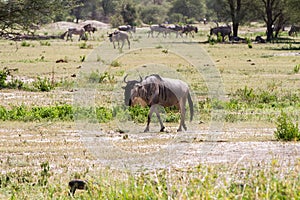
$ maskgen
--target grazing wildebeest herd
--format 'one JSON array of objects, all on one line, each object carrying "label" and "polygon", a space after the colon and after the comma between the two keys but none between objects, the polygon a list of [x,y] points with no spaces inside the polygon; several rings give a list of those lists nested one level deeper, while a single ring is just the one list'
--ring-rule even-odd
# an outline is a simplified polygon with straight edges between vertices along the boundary
[{"label": "grazing wildebeest herd", "polygon": [[186,126],[185,121],[186,108],[185,107],[186,101],[188,101],[190,110],[190,119],[192,122],[193,116],[193,103],[187,83],[177,79],[164,78],[157,74],[154,74],[147,76],[142,80],[140,76],[140,80],[126,81],[126,75],[124,81],[127,85],[124,87],[125,91],[125,105],[128,101],[128,106],[134,106],[134,102],[136,98],[142,99],[150,108],[148,116],[147,125],[144,132],[148,132],[151,119],[153,112],[155,113],[159,121],[161,127],[159,131],[163,132],[165,128],[161,119],[158,108],[160,106],[167,107],[176,106],[180,113],[181,118],[179,127],[178,127],[177,131],[187,130]]},{"label": "grazing wildebeest herd", "polygon": [[[148,37],[154,37],[155,32],[157,37],[161,35],[165,38],[171,34],[175,34],[176,38],[178,38],[178,36],[183,37],[183,35],[190,36],[193,38],[196,33],[198,33],[198,27],[190,24],[185,25],[177,24],[151,24],[147,33]],[[130,42],[128,34],[133,38],[133,33],[136,33],[136,26],[128,25],[119,25],[116,30],[111,33],[108,33],[109,40],[113,43],[113,47],[116,48],[115,42],[119,43],[117,48],[122,49],[126,40],[130,50]],[[234,42],[238,41],[239,42],[243,42],[247,41],[243,38],[237,37],[232,37],[232,30],[230,25],[223,26],[219,26],[217,22],[217,27],[210,28],[209,35],[211,37],[215,35],[222,38],[223,43],[227,37],[229,41]],[[61,38],[65,38],[66,35],[68,40],[72,40],[72,35],[79,35],[78,41],[83,40],[87,40],[87,35],[84,33],[88,33],[91,38],[91,34],[98,30],[90,24],[86,24],[81,28],[69,28],[65,33],[61,35]],[[290,37],[291,36],[296,35],[297,37],[297,32],[300,32],[300,26],[292,25],[288,33]],[[264,39],[260,35],[260,40],[256,39],[253,41],[263,43]],[[119,45],[120,41],[122,44],[122,46]]]},{"label": "grazing wildebeest herd", "polygon": [[198,32],[198,28],[196,26],[190,25],[186,25],[184,26],[176,24],[154,24],[150,26],[150,30],[148,32],[148,37],[153,37],[153,35],[156,31],[157,33],[156,37],[157,37],[161,34],[165,37],[170,34],[174,32],[177,38],[180,34],[181,38],[183,34],[186,34],[186,36],[190,35],[190,36],[194,37],[194,33],[196,33]]}]

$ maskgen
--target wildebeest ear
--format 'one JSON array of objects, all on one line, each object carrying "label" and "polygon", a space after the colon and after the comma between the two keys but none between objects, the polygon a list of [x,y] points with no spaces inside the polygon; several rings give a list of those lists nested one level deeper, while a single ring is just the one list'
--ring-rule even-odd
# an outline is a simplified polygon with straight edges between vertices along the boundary
[{"label": "wildebeest ear", "polygon": [[123,86],[120,88],[125,89],[125,87]]}]

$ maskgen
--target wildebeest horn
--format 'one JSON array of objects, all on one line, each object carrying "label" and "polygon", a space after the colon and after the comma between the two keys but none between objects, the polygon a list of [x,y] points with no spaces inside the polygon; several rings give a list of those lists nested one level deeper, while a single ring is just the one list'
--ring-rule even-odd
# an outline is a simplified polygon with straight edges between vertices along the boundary
[{"label": "wildebeest horn", "polygon": [[124,80],[123,78],[124,83],[128,83],[128,81],[126,81],[126,79],[128,75],[128,73],[124,78]]},{"label": "wildebeest horn", "polygon": [[141,83],[143,79],[142,79],[141,75],[139,75],[140,79],[139,83]]}]

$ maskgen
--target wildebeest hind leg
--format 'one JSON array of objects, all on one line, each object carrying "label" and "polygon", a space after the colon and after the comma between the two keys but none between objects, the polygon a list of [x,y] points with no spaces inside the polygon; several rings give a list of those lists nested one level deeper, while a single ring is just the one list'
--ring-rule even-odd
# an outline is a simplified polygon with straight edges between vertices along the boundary
[{"label": "wildebeest hind leg", "polygon": [[[179,127],[177,131],[178,132],[182,131],[182,127],[185,129],[183,130],[187,130],[187,128],[185,124],[185,112],[186,114],[185,106],[180,106],[181,108],[180,107],[180,112],[181,116],[180,123]],[[184,104],[183,104],[181,105],[186,105]]]},{"label": "wildebeest hind leg", "polygon": [[130,50],[130,42],[128,38],[127,40],[129,48]]},{"label": "wildebeest hind leg", "polygon": [[144,131],[144,132],[148,132],[149,131],[149,127],[151,120],[151,118],[153,113],[156,109],[155,105],[152,105],[150,108],[150,110],[148,114],[147,125]]},{"label": "wildebeest hind leg", "polygon": [[161,130],[160,128],[160,132],[164,132],[165,127],[162,122],[159,112],[158,113],[157,109],[155,109],[155,112],[160,124]]}]

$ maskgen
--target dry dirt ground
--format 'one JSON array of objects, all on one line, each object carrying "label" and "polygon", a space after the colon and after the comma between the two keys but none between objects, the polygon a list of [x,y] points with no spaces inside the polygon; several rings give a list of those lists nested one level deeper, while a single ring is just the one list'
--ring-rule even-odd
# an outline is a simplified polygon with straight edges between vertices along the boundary
[{"label": "dry dirt ground", "polygon": [[[96,170],[103,167],[109,166],[113,168],[132,169],[152,169],[170,166],[183,168],[200,164],[211,164],[222,163],[234,166],[240,164],[247,165],[256,165],[276,159],[284,167],[288,167],[299,161],[300,151],[300,144],[296,142],[277,142],[274,138],[275,123],[247,122],[235,123],[211,122],[207,121],[201,125],[197,120],[188,124],[189,131],[180,133],[175,132],[177,124],[168,124],[167,132],[159,134],[157,124],[152,124],[150,133],[143,133],[144,125],[136,125],[130,122],[120,125],[130,130],[120,134],[117,129],[118,121],[110,124],[93,124],[78,122],[27,122],[10,122],[4,121],[0,122],[0,168],[2,172],[14,171],[25,169],[38,170],[42,162],[49,161],[52,171],[58,174],[66,173],[70,174],[87,169]],[[287,56],[282,62],[287,63],[285,69],[281,68],[282,63],[278,64],[274,55],[276,51],[272,51],[263,57],[256,56],[267,49],[261,46],[255,47],[258,53],[250,52],[246,49],[235,45],[227,47],[236,52],[244,51],[244,58],[237,58],[232,54],[220,55],[216,52],[222,51],[227,52],[223,44],[212,46],[206,44],[205,48],[212,58],[213,62],[205,60],[203,67],[216,65],[222,74],[226,90],[229,91],[244,87],[243,82],[249,82],[249,84],[262,86],[263,79],[269,80],[266,85],[274,83],[274,86],[286,88],[292,84],[296,89],[299,78],[298,74],[290,74],[295,64],[299,62],[299,57],[288,52],[276,52]],[[79,52],[78,43],[74,42],[53,41],[53,46],[57,45],[57,50],[65,50],[54,57],[46,57],[46,65],[67,55],[70,63],[64,67],[55,67],[68,77],[73,73],[78,73],[79,55],[88,54],[99,64],[99,60],[111,59],[111,52],[115,54],[112,58],[120,56],[119,60],[125,65],[123,72],[131,72],[135,70],[130,66],[131,62],[126,61],[118,50],[114,50],[105,37],[107,49],[95,49],[101,43],[97,40],[89,42],[95,46],[93,50],[86,49]],[[67,90],[57,90],[47,93],[38,93],[9,90],[0,90],[0,97],[1,105],[6,106],[18,104],[22,102],[28,105],[52,105],[58,102],[67,103],[73,103],[74,92]],[[141,41],[161,41],[153,47],[163,50],[171,44],[160,38],[146,38],[144,29],[141,29],[144,35],[135,37],[132,41],[134,48],[138,49]],[[50,25],[46,30],[58,27],[55,31],[62,31],[71,25],[64,22]],[[199,45],[197,39],[183,38],[179,45]],[[277,71],[285,73],[279,80],[286,80],[288,84],[284,82],[278,83],[276,77]],[[109,26],[104,24],[95,22],[94,26],[108,30]],[[42,53],[33,55],[32,60],[41,56],[49,48],[43,47]],[[5,63],[14,66],[22,63],[9,60]],[[19,71],[30,77],[31,72],[26,72],[25,66]],[[47,67],[45,74],[49,76],[53,67]],[[182,72],[182,76],[186,79],[189,77],[188,72]],[[23,50],[25,57],[30,55],[28,49]],[[1,54],[6,55],[11,54],[2,49]],[[245,64],[242,66],[232,65],[235,62]],[[193,87],[198,88],[203,86],[203,82]],[[137,60],[135,64],[141,67],[142,63]],[[116,80],[121,81],[123,77],[119,75]],[[184,51],[193,51],[193,49],[180,49]],[[193,81],[201,80],[194,76]],[[200,40],[207,39],[205,34]],[[73,49],[69,54],[66,49]],[[175,65],[175,70],[182,66]],[[125,45],[124,52],[129,51]],[[37,69],[40,63],[31,70]],[[201,27],[206,31],[209,27]],[[73,72],[65,72],[70,68]],[[116,75],[119,70],[114,68]],[[38,49],[32,47],[32,52]],[[251,63],[245,60],[251,58]],[[256,78],[254,72],[259,72]],[[255,65],[250,66],[254,61]],[[172,42],[176,38],[171,38]],[[22,49],[18,49],[20,54]],[[110,95],[106,93],[106,97]]]},{"label": "dry dirt ground", "polygon": [[255,124],[246,123],[225,125],[223,131],[214,131],[209,129],[206,125],[202,125],[197,128],[197,131],[193,130],[181,133],[175,133],[176,127],[168,127],[169,131],[165,133],[156,132],[158,127],[154,126],[152,131],[144,134],[141,130],[143,126],[135,127],[136,132],[122,133],[107,129],[105,126],[93,125],[91,126],[99,126],[99,131],[93,131],[88,128],[80,129],[75,123],[30,123],[8,122],[0,124],[0,147],[1,173],[20,170],[38,171],[42,162],[48,161],[51,166],[51,170],[57,174],[65,173],[70,174],[81,172],[85,169],[95,170],[106,167],[129,170],[154,169],[169,167],[184,168],[190,166],[195,166],[201,164],[223,164],[231,166],[241,165],[245,166],[258,166],[276,159],[282,168],[289,168],[295,163],[299,162],[299,156],[300,144],[296,142],[279,142],[274,140],[273,136],[274,128],[270,127],[258,127],[254,128]]}]

